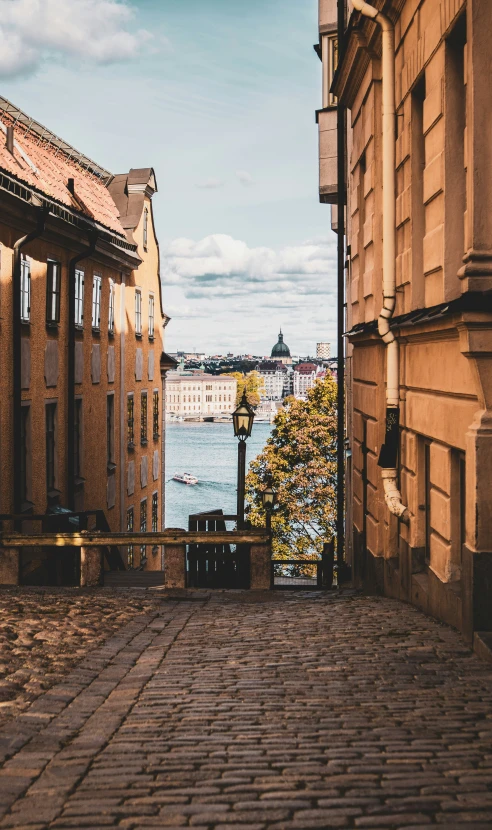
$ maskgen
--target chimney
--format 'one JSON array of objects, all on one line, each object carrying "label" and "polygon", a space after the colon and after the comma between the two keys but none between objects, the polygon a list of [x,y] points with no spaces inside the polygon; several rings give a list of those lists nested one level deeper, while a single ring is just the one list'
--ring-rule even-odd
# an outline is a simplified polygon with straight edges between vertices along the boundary
[{"label": "chimney", "polygon": [[72,195],[74,195],[75,191],[75,187],[74,178],[68,178],[67,188]]},{"label": "chimney", "polygon": [[6,145],[7,149],[12,156],[14,155],[14,126],[7,126],[6,139]]}]

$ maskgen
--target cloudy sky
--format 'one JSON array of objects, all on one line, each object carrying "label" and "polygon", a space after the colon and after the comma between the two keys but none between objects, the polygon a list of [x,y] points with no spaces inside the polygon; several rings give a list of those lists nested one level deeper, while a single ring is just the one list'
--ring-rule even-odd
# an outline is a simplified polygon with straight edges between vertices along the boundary
[{"label": "cloudy sky", "polygon": [[159,190],[154,202],[157,230],[161,246],[165,305],[172,321],[167,329],[167,348],[259,354],[269,352],[281,325],[293,353],[313,353],[316,340],[335,340],[335,236],[329,229],[330,208],[317,202],[317,131],[313,113],[320,105],[320,65],[311,46],[317,38],[317,0],[45,0],[1,0],[0,35],[0,93],[114,173],[134,167],[154,166]]}]

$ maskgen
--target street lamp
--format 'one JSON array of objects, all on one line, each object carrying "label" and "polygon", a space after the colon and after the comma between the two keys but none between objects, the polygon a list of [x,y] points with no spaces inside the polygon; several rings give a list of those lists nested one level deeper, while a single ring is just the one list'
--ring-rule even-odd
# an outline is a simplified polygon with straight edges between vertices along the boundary
[{"label": "street lamp", "polygon": [[271,477],[267,483],[266,489],[262,491],[261,495],[262,505],[265,510],[266,514],[266,524],[267,530],[271,531],[271,517],[275,499],[275,493],[272,486]]},{"label": "street lamp", "polygon": [[244,525],[244,510],[245,488],[246,462],[246,440],[251,434],[254,417],[254,412],[247,400],[245,388],[241,400],[237,408],[232,415],[235,437],[238,437],[238,473],[237,496],[237,523],[238,529],[242,529]]}]

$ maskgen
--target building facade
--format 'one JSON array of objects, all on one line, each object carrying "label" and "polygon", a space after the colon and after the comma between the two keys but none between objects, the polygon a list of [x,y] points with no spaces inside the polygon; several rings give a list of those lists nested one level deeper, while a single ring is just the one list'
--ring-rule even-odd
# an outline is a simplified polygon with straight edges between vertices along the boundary
[{"label": "building facade", "polygon": [[328,342],[320,342],[316,344],[316,358],[323,360],[327,360],[330,359],[331,353],[331,344]]},{"label": "building facade", "polygon": [[295,397],[306,397],[308,390],[314,386],[316,380],[318,367],[315,364],[307,362],[303,362],[296,365],[293,372],[293,393]]},{"label": "building facade", "polygon": [[[348,545],[356,581],[391,596],[400,597],[461,629],[469,640],[492,629],[492,402],[492,170],[490,84],[490,42],[492,18],[489,0],[374,0],[371,7],[354,1],[348,21],[343,58],[331,89],[349,109],[347,189],[347,329],[349,336],[348,436],[352,457],[348,486]],[[333,194],[333,167],[325,166],[326,180],[319,183]],[[320,9],[333,18],[333,4],[322,3]]]},{"label": "building facade", "polygon": [[166,383],[166,409],[169,417],[196,418],[207,416],[216,417],[223,415],[231,415],[236,407],[237,381],[234,377],[223,375],[211,375],[198,372],[191,374],[179,374],[175,372],[169,372]]},{"label": "building facade", "polygon": [[261,395],[262,400],[281,400],[285,393],[286,382],[288,373],[286,366],[283,363],[275,361],[263,361],[257,365],[256,370],[264,380],[264,390]]},{"label": "building facade", "polygon": [[[168,319],[162,309],[158,246],[153,226],[152,197],[157,188],[153,170],[133,170],[123,176],[113,176],[6,101],[0,98],[0,127],[5,135],[0,150],[0,229],[2,325],[0,331],[4,364],[0,405],[1,487],[1,513],[21,517],[21,527],[39,529],[28,517],[62,510],[103,511],[109,528],[114,531],[143,527],[161,529],[164,513],[163,466],[163,376],[171,364],[163,353],[163,328]],[[26,584],[46,579],[50,553],[22,551],[19,579]],[[130,551],[129,565],[161,569],[160,551],[148,556],[145,566],[145,552]]]}]

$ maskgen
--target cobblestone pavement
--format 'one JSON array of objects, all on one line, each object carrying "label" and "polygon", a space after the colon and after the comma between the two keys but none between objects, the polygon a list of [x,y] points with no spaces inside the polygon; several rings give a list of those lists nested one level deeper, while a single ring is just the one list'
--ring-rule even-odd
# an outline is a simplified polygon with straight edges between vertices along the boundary
[{"label": "cobblestone pavement", "polygon": [[0,725],[8,719],[27,709],[32,701],[55,684],[90,651],[136,614],[156,607],[155,598],[145,593],[124,594],[106,589],[50,589],[2,588],[0,592]]},{"label": "cobblestone pavement", "polygon": [[208,601],[162,601],[156,609],[140,614],[84,659],[63,681],[33,702],[29,710],[0,728],[0,784],[1,828],[176,828],[181,827],[253,830],[303,828],[426,828],[434,824],[446,829],[492,828],[492,669],[470,652],[454,631],[395,601],[357,596],[287,595],[276,597],[217,594]]}]

